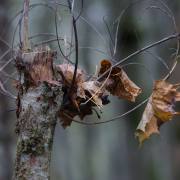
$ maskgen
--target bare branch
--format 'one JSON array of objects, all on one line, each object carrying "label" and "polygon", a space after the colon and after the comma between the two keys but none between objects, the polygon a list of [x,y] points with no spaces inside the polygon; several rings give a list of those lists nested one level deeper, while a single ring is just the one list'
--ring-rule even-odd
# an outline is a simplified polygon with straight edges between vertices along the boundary
[{"label": "bare branch", "polygon": [[[145,51],[151,48],[161,44],[170,40],[179,38],[180,34],[178,33],[174,34],[173,34],[158,41],[147,46],[146,46],[143,48],[139,50],[138,50],[135,52],[124,58],[112,66],[113,67],[111,68],[116,67],[120,65],[131,58],[136,56]],[[108,70],[101,75],[98,79],[98,80],[100,79],[107,74],[110,70],[110,69]]]},{"label": "bare branch", "polygon": [[23,19],[23,29],[21,33],[22,33],[21,38],[22,36],[22,42],[23,40],[22,45],[22,49],[25,51],[29,50],[30,48],[31,50],[29,39],[28,40],[29,34],[29,10],[30,0],[24,0],[24,4]]}]

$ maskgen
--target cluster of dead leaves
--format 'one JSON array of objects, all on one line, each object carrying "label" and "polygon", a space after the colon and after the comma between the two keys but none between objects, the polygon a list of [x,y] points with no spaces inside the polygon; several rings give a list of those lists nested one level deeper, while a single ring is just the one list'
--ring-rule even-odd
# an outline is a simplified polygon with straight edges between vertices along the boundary
[{"label": "cluster of dead leaves", "polygon": [[118,67],[112,67],[111,61],[106,60],[102,60],[100,68],[97,77],[94,77],[89,80],[86,80],[85,72],[81,69],[77,69],[76,78],[72,88],[71,84],[73,79],[74,71],[74,66],[69,64],[62,64],[57,66],[59,72],[62,76],[64,88],[64,95],[62,107],[59,113],[62,125],[64,128],[70,125],[73,120],[74,116],[79,116],[81,120],[87,115],[91,115],[93,111],[93,107],[97,107],[100,109],[104,105],[109,103],[108,97],[109,93],[115,96],[134,102],[137,96],[141,93],[141,89],[132,82],[122,68]]},{"label": "cluster of dead leaves", "polygon": [[[133,102],[135,101],[137,96],[141,93],[141,89],[133,82],[129,78],[125,72],[121,67],[113,67],[110,61],[106,60],[102,60],[100,66],[97,77],[94,77],[89,80],[86,80],[85,72],[78,68],[76,78],[73,88],[71,92],[69,91],[73,77],[74,73],[74,66],[67,64],[63,64],[58,66],[59,73],[63,76],[64,92],[64,99],[62,107],[59,113],[62,125],[64,128],[70,125],[74,117],[78,115],[81,120],[87,115],[91,115],[93,111],[93,107],[97,107],[100,108],[104,105],[109,103],[108,97],[110,93],[111,94],[120,98]],[[144,112],[141,120],[138,126],[135,134],[138,138],[140,143],[149,138],[153,133],[159,133],[159,129],[162,124],[172,119],[174,115],[178,115],[180,113],[175,111],[174,108],[176,101],[180,101],[180,92],[177,91],[180,86],[180,84],[171,84],[163,80],[155,81],[153,91],[150,97]]]},{"label": "cluster of dead leaves", "polygon": [[174,115],[176,115],[180,114],[180,112],[175,112],[174,108],[176,101],[180,101],[180,92],[177,91],[180,86],[180,84],[174,84],[174,85],[169,83],[164,80],[157,80],[159,81],[155,81],[152,95],[150,97],[144,112],[141,120],[137,128],[135,135],[138,137],[140,144],[145,140],[155,133],[159,133],[159,129],[162,124],[169,121],[173,118]]},{"label": "cluster of dead leaves", "polygon": [[[62,105],[59,111],[59,115],[62,126],[65,128],[70,125],[76,115],[82,120],[86,116],[92,114],[95,107],[101,108],[105,105],[109,103],[108,96],[111,94],[120,98],[133,102],[135,102],[136,98],[142,91],[135,83],[131,81],[125,72],[121,67],[116,67],[112,66],[111,62],[107,60],[102,60],[97,75],[87,79],[85,72],[78,68],[76,73],[76,77],[74,81],[73,80],[75,68],[72,64],[62,64],[55,67],[56,71],[60,75],[63,86],[64,95]],[[172,119],[174,115],[179,115],[180,113],[175,111],[174,108],[176,101],[180,101],[180,92],[177,91],[180,86],[180,84],[171,84],[162,79],[158,81],[155,81],[153,91],[150,97],[135,134],[138,138],[140,143],[149,138],[153,133],[159,133],[159,129],[162,124]],[[16,60],[16,64],[19,68],[20,73],[23,72],[26,77],[26,87],[35,87],[42,82],[46,82],[52,85],[59,85],[59,81],[54,80],[54,70],[53,61],[54,53],[46,48],[44,49],[38,49],[29,53],[23,54],[24,57],[20,57]],[[0,88],[4,90],[2,86],[0,82]],[[96,110],[96,112],[99,118],[99,115]],[[24,60],[22,65],[22,59]]]}]

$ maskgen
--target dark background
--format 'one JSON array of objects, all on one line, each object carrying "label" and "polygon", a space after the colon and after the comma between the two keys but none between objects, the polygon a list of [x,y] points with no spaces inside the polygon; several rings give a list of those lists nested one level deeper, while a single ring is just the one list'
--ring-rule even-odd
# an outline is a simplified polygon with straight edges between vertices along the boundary
[{"label": "dark background", "polygon": [[[55,135],[53,150],[51,172],[53,180],[141,180],[180,180],[180,123],[179,118],[175,118],[171,121],[162,126],[160,135],[154,135],[139,149],[138,142],[133,135],[143,112],[145,106],[143,106],[129,115],[110,123],[92,126],[87,126],[74,123],[70,127],[65,130],[58,124]],[[79,53],[80,67],[86,69],[87,72],[91,74],[95,73],[96,67],[103,58],[110,59],[110,47],[113,47],[110,36],[115,37],[115,31],[111,30],[111,36],[105,23],[107,23],[111,29],[113,23],[127,6],[134,1],[126,0],[84,0],[84,6],[82,15],[77,24],[80,48]],[[168,11],[160,1],[150,1],[140,1],[126,11],[121,20],[118,36],[117,52],[114,58],[120,60],[136,50],[170,35],[174,32],[174,27],[172,22],[168,15]],[[126,63],[140,63],[146,66],[134,65],[126,66],[125,70],[128,74],[144,91],[135,104],[131,103],[111,97],[111,103],[103,108],[102,120],[105,121],[127,111],[150,95],[152,87],[152,80],[163,78],[167,72],[161,62],[164,61],[171,67],[173,60],[172,55],[175,51],[176,41],[170,41],[147,51],[138,56],[128,60]],[[11,179],[16,146],[16,135],[14,131],[16,118],[15,113],[15,101],[1,93],[0,96],[0,180],[7,180]],[[12,47],[13,37],[15,37],[14,42],[15,50],[19,41],[19,36],[18,32],[14,34],[19,18],[10,21],[23,6],[23,0],[0,0],[0,26],[1,38],[9,43],[10,47],[8,47],[2,42],[0,42],[0,55]],[[46,7],[42,6],[38,6],[30,12],[30,36],[41,33],[50,33],[55,34],[54,13]],[[59,35],[64,38],[71,39],[71,25],[70,14],[66,8],[58,7],[58,23]],[[175,17],[178,30],[180,30],[179,22],[180,16],[180,0],[164,1],[172,11]],[[13,81],[5,76],[0,71],[0,79],[6,88],[14,94],[16,93],[12,85]],[[17,77],[12,63],[4,70],[14,78]],[[170,79],[173,82],[179,82],[179,64]],[[30,41],[34,44],[39,43],[50,38],[42,36]],[[32,0],[30,4],[39,3],[46,3],[55,7],[52,0],[47,1]],[[78,14],[80,7],[80,0],[75,0],[74,13]],[[86,121],[98,121],[95,114],[86,118]],[[9,54],[0,61],[0,65],[4,64],[10,58],[11,54]],[[48,45],[58,51],[57,42]],[[62,57],[58,54],[57,63],[62,62]],[[99,52],[100,49],[105,54]],[[72,61],[74,57],[72,54]]]}]

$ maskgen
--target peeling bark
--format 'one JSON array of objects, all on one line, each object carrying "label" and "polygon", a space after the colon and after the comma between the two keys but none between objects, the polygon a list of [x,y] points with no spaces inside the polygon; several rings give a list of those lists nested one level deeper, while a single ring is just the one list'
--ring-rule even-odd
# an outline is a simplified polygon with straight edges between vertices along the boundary
[{"label": "peeling bark", "polygon": [[[17,116],[18,118],[16,127],[16,131],[18,135],[17,150],[16,158],[14,175],[13,179],[18,180],[46,180],[50,179],[50,162],[52,147],[53,137],[56,123],[57,119],[57,113],[60,107],[62,99],[62,95],[61,86],[49,84],[48,79],[44,80],[44,75],[51,70],[53,71],[52,65],[53,59],[53,52],[46,48],[44,49],[41,48],[32,52],[26,53],[18,53],[16,60],[17,69],[19,73],[19,93],[17,101]],[[35,77],[39,78],[36,83],[32,83]],[[37,75],[32,77],[32,72]],[[38,63],[38,68],[34,65]]]}]

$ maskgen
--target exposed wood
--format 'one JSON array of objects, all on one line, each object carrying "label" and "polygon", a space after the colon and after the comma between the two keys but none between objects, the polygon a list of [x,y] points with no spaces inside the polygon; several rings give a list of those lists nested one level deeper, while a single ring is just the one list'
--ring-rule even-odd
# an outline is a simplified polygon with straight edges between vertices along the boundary
[{"label": "exposed wood", "polygon": [[30,50],[30,43],[28,38],[29,36],[29,10],[30,0],[24,0],[24,7],[22,21],[22,33],[21,31],[22,35],[21,34],[22,42],[22,48],[25,52],[26,51]]}]

